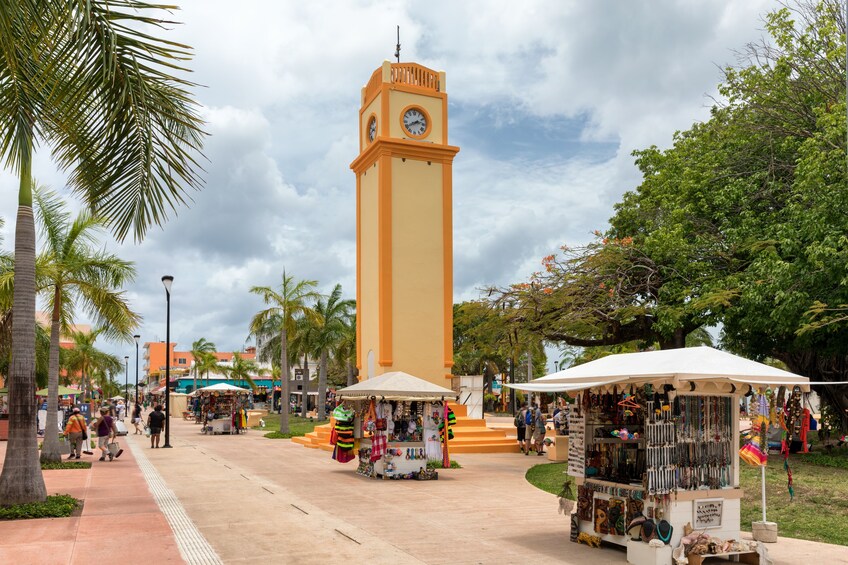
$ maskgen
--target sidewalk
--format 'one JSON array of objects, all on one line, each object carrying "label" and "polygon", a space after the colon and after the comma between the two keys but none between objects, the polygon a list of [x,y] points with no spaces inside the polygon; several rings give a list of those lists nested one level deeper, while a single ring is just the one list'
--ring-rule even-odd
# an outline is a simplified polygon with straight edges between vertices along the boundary
[{"label": "sidewalk", "polygon": [[[183,563],[171,529],[153,497],[125,438],[118,440],[125,451],[120,458],[112,462],[97,462],[99,450],[92,456],[83,456],[83,460],[93,461],[91,469],[71,470],[48,470],[43,472],[48,494],[69,494],[84,501],[81,516],[65,518],[0,521],[0,563],[25,563],[29,565],[79,564],[112,562],[119,560],[129,563]],[[6,442],[0,442],[0,469],[5,456]]]}]

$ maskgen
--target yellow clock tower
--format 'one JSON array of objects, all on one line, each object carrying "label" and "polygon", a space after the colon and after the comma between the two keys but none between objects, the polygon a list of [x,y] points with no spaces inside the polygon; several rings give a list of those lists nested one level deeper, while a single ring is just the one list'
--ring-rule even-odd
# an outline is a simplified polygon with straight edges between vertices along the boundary
[{"label": "yellow clock tower", "polygon": [[459,148],[448,144],[447,96],[445,90],[445,73],[433,71],[417,64],[385,62],[373,74],[361,93],[361,108],[359,114],[359,155],[350,166],[356,175],[357,303],[357,364],[362,380],[393,371],[403,371],[444,387],[453,365],[452,333],[453,279],[452,232],[452,162]]}]

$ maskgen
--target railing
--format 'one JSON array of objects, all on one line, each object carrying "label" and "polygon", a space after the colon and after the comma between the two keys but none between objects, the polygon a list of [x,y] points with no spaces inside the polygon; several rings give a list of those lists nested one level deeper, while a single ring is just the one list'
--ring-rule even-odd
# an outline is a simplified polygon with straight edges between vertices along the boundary
[{"label": "railing", "polygon": [[[440,91],[441,87],[438,73],[420,65],[413,63],[391,63],[391,82],[395,84],[404,84],[438,92]],[[382,81],[382,67],[374,71],[365,88],[365,94],[366,100],[371,98],[379,88]]]},{"label": "railing", "polygon": [[420,87],[438,92],[440,88],[438,73],[417,64],[411,63],[397,63],[391,65],[392,77],[392,82],[398,84],[406,84]]}]

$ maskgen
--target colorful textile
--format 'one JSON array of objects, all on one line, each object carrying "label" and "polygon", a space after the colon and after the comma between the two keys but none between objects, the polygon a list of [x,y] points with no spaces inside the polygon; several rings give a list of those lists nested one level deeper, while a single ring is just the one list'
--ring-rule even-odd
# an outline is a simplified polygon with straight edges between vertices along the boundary
[{"label": "colorful textile", "polygon": [[610,533],[609,516],[609,501],[604,499],[596,498],[594,501],[594,532],[604,535]]},{"label": "colorful textile", "polygon": [[374,462],[382,458],[386,451],[387,447],[387,439],[386,435],[380,433],[376,433],[372,438],[372,449],[370,459],[373,463]]}]

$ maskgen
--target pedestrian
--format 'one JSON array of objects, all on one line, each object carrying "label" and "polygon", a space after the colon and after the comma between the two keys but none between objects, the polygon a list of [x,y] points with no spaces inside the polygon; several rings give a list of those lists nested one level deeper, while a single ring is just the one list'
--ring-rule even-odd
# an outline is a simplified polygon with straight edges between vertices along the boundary
[{"label": "pedestrian", "polygon": [[64,430],[64,433],[70,445],[70,454],[68,459],[80,459],[84,440],[87,440],[86,423],[84,418],[80,413],[79,407],[74,407]]},{"label": "pedestrian", "polygon": [[526,430],[527,430],[525,421],[526,405],[522,404],[515,415],[514,422],[517,432],[517,439],[521,453],[525,453]]},{"label": "pedestrian", "polygon": [[533,431],[532,438],[538,456],[544,455],[543,446],[546,430],[546,420],[539,406],[534,408],[533,415]]},{"label": "pedestrian", "polygon": [[116,406],[117,414],[117,418],[121,421],[123,421],[125,417],[125,413],[126,407],[123,401],[124,400],[118,400]]},{"label": "pedestrian", "polygon": [[142,409],[140,404],[136,403],[133,408],[132,423],[135,428],[134,435],[143,433],[139,426],[142,420]]},{"label": "pedestrian", "polygon": [[90,426],[92,430],[96,430],[98,438],[98,447],[101,451],[101,456],[98,461],[105,461],[108,456],[110,462],[116,457],[120,456],[123,451],[121,448],[114,456],[109,450],[109,443],[116,438],[117,432],[114,419],[109,414],[110,410],[110,406],[103,406],[100,410],[100,416],[92,422]]},{"label": "pedestrian", "polygon": [[149,414],[147,424],[150,429],[151,448],[159,448],[160,434],[165,422],[165,414],[162,412],[163,408],[159,403],[154,407],[154,411]]}]

